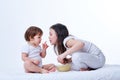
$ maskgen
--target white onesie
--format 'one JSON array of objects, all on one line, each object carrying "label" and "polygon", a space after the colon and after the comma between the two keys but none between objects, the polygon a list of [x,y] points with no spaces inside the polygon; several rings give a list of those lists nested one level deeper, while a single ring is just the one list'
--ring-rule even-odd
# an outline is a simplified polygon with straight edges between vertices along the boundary
[{"label": "white onesie", "polygon": [[42,67],[42,59],[40,55],[41,51],[42,51],[41,46],[35,47],[32,46],[28,44],[24,45],[26,46],[23,46],[22,50],[22,54],[23,52],[27,53],[29,58],[35,59],[40,61],[39,66]]}]

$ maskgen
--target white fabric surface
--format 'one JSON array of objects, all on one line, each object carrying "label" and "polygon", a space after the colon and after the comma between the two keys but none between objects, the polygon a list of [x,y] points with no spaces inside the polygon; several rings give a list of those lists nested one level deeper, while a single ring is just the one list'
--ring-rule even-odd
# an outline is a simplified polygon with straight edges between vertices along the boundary
[{"label": "white fabric surface", "polygon": [[0,72],[0,80],[120,80],[120,65],[105,65],[104,67],[97,70],[89,71],[83,71],[85,72],[81,71],[77,71],[61,72],[54,72],[47,74],[32,73],[16,72],[12,71],[14,72],[7,72],[9,73],[4,72]]}]

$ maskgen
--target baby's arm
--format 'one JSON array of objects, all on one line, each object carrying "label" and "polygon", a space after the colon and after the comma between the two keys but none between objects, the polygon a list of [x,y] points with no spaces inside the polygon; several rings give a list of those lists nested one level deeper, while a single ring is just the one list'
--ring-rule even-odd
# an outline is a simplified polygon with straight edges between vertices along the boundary
[{"label": "baby's arm", "polygon": [[40,54],[40,55],[43,59],[46,55],[46,50],[48,47],[48,46],[45,41],[42,45],[42,49],[43,48],[41,53]]},{"label": "baby's arm", "polygon": [[31,62],[37,65],[41,62],[38,60],[33,59],[29,58],[27,53],[22,53],[22,59],[24,62],[28,60],[31,61],[33,61]]},{"label": "baby's arm", "polygon": [[28,54],[23,52],[22,55],[22,59],[23,61],[30,60],[30,57],[29,59]]}]

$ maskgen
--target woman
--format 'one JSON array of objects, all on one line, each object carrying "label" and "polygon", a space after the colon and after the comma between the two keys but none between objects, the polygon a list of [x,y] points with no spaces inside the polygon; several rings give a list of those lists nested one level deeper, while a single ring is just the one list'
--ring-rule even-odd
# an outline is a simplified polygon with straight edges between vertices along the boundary
[{"label": "woman", "polygon": [[[71,69],[74,70],[78,71],[81,70],[79,71],[84,71],[92,69],[97,69],[101,67],[105,64],[105,57],[102,52],[97,46],[92,43],[91,42],[79,39],[74,36],[69,35],[69,33],[67,27],[65,25],[58,23],[59,24],[55,24],[50,27],[49,38],[51,45],[54,45],[54,49],[55,53],[59,56],[57,58],[58,62],[63,63],[61,64],[66,64],[66,62],[71,62]],[[69,55],[71,55],[71,60],[66,57]]]}]

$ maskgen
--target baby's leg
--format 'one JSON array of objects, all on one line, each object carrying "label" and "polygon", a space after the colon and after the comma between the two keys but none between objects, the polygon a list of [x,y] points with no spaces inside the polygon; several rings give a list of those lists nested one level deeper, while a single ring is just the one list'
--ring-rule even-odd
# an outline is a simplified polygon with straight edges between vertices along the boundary
[{"label": "baby's leg", "polygon": [[43,70],[42,68],[35,64],[31,61],[25,61],[24,66],[26,72],[31,73],[48,73],[48,71],[47,70]]}]

